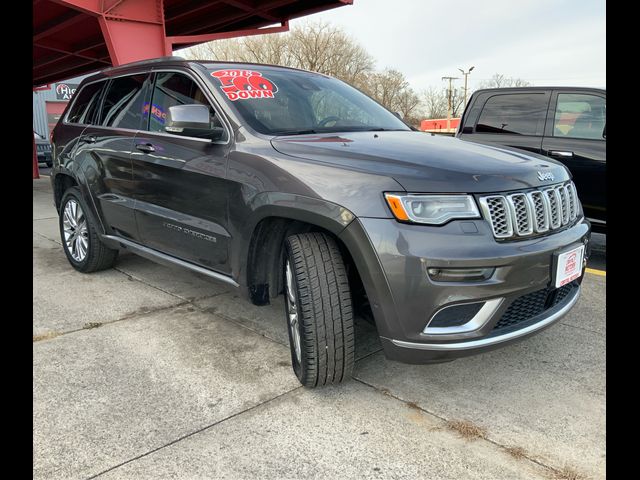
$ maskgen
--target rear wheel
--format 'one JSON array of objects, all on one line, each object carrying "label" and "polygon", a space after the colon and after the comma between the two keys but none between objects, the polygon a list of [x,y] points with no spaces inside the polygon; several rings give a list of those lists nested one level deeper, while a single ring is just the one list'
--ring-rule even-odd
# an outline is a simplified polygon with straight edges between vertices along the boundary
[{"label": "rear wheel", "polygon": [[71,187],[64,194],[61,201],[59,223],[61,238],[64,250],[68,260],[75,269],[84,273],[88,273],[113,267],[119,251],[107,247],[101,241],[93,219],[77,187]]},{"label": "rear wheel", "polygon": [[293,369],[300,382],[305,386],[311,388],[328,384],[339,383],[349,378],[353,370],[354,356],[354,331],[352,302],[348,279],[343,259],[337,244],[330,236],[322,233],[306,233],[288,237],[285,244],[284,270],[283,274],[285,291],[285,311],[288,327]]}]

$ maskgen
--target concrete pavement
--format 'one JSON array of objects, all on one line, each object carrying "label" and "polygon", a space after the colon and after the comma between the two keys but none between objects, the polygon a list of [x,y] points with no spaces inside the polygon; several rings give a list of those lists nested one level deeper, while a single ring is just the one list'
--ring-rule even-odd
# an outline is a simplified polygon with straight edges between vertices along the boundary
[{"label": "concrete pavement", "polygon": [[240,300],[232,289],[185,270],[158,265],[130,254],[122,254],[115,269],[83,276],[70,267],[62,251],[48,178],[34,181],[34,292],[33,350],[34,360],[34,478],[185,478],[470,478],[474,479],[519,478],[601,478],[605,477],[605,277],[586,274],[582,297],[575,308],[558,324],[527,341],[493,352],[440,365],[412,366],[385,360],[373,328],[364,321],[357,324],[357,360],[353,379],[341,386],[317,390],[301,388],[291,370],[282,302],[260,308]]}]

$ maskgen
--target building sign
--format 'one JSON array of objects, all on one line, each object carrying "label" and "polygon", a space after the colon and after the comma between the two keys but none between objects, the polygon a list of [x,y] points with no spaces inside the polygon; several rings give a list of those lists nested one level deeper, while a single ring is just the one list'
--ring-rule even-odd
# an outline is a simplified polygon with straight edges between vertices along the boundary
[{"label": "building sign", "polygon": [[56,83],[56,100],[65,100],[67,101],[71,99],[73,95],[76,91],[78,84],[62,83]]}]

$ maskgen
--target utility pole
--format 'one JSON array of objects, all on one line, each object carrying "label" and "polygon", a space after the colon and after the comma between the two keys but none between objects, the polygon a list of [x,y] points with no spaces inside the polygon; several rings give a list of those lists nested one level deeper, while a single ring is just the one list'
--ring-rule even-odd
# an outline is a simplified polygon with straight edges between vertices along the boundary
[{"label": "utility pole", "polygon": [[467,88],[467,84],[468,76],[475,67],[471,66],[467,72],[464,72],[464,70],[459,68],[459,70],[464,76],[464,104],[463,108],[466,108],[467,100],[467,93],[468,89]]},{"label": "utility pole", "polygon": [[447,91],[448,102],[447,123],[447,134],[451,128],[452,101],[452,81],[458,79],[458,77],[442,77],[442,80],[448,80],[449,82],[449,88]]}]

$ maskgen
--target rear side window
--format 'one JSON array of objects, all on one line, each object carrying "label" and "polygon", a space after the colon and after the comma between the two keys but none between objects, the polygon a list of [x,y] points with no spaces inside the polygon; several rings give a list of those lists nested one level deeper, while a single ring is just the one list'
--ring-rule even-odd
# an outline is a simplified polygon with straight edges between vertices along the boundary
[{"label": "rear side window", "polygon": [[108,127],[134,129],[139,129],[142,127],[143,115],[143,109],[145,98],[147,74],[139,74],[130,76],[116,78],[112,80],[109,86],[102,105],[100,120],[100,125]]},{"label": "rear side window", "polygon": [[476,132],[483,133],[529,135],[542,135],[546,115],[548,99],[545,94],[503,94],[490,97],[486,102],[476,126]]},{"label": "rear side window", "polygon": [[82,88],[80,92],[77,95],[66,120],[67,123],[71,123],[86,124],[90,123],[97,108],[103,88],[106,82],[103,81],[89,84]]},{"label": "rear side window", "polygon": [[554,120],[554,127],[553,136],[570,138],[604,140],[606,121],[606,99],[600,96],[585,94],[565,94],[561,93],[558,96]]}]

